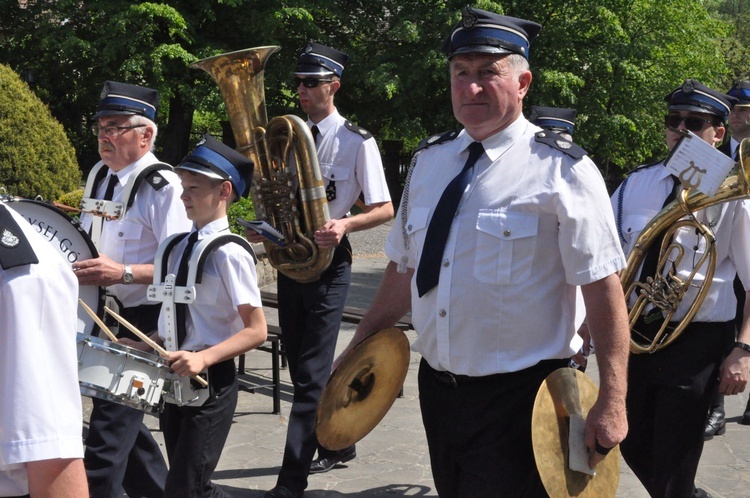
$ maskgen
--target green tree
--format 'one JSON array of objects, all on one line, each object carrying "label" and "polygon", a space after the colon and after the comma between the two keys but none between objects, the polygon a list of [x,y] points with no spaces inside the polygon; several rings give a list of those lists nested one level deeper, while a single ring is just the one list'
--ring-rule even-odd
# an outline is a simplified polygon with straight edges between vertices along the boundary
[{"label": "green tree", "polygon": [[0,64],[0,186],[4,187],[9,194],[30,198],[40,196],[48,200],[55,199],[67,191],[76,188],[81,177],[75,158],[75,152],[68,139],[62,126],[52,116],[49,110],[18,76],[15,72],[5,65]]}]

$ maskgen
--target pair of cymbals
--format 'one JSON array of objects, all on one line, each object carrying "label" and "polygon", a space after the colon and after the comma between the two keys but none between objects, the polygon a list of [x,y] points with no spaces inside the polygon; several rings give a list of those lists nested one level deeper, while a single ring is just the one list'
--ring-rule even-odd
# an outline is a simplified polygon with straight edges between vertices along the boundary
[{"label": "pair of cymbals", "polygon": [[366,436],[384,417],[394,402],[402,388],[409,366],[409,342],[403,331],[395,327],[381,330],[371,335],[356,345],[332,373],[322,394],[317,411],[316,432],[319,443],[326,448],[336,451],[349,447]]},{"label": "pair of cymbals", "polygon": [[[596,498],[615,497],[619,480],[620,456],[619,446],[613,448],[597,466],[593,476],[586,462],[587,458],[583,444],[583,427],[573,422],[585,420],[598,395],[598,388],[590,378],[575,368],[561,368],[549,375],[539,388],[535,402],[532,417],[532,440],[535,459],[540,476],[547,492],[551,498],[564,498],[573,497]],[[583,464],[588,472],[571,470],[571,463],[574,468]],[[576,457],[577,450],[585,452],[583,456]]]}]

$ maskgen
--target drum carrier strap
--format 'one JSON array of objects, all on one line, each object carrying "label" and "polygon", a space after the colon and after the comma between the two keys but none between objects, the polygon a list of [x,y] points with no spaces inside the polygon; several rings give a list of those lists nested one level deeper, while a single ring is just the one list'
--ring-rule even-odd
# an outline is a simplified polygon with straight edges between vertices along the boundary
[{"label": "drum carrier strap", "polygon": [[160,162],[138,167],[130,176],[120,202],[100,200],[94,197],[100,184],[107,175],[109,169],[101,160],[92,169],[88,176],[80,208],[83,212],[91,212],[94,216],[92,222],[90,236],[98,250],[103,220],[104,216],[111,220],[116,220],[122,218],[133,203],[140,186],[145,179],[156,191],[168,183],[161,175],[157,175],[158,171],[166,170],[173,171],[172,166],[166,163]]},{"label": "drum carrier strap", "polygon": [[[209,235],[198,242],[192,251],[188,265],[188,274],[185,286],[175,286],[176,275],[172,273],[167,274],[168,261],[173,248],[190,233],[186,232],[169,236],[160,246],[155,256],[154,267],[154,283],[148,287],[147,297],[149,301],[161,302],[165,318],[166,335],[165,348],[170,351],[178,350],[175,303],[191,304],[195,301],[197,291],[196,287],[201,283],[204,266],[208,256],[216,249],[228,243],[235,243],[246,249],[256,263],[257,259],[249,242],[242,237],[229,233],[220,233]],[[166,396],[167,401],[183,406],[189,404],[200,407],[210,395],[209,390],[196,388],[186,376],[174,379],[172,393]]]}]

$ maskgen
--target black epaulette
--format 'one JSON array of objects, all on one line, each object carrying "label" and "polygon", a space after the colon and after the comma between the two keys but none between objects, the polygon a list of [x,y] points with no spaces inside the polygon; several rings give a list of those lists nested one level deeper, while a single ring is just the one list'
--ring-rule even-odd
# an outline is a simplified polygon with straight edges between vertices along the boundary
[{"label": "black epaulette", "polygon": [[[145,180],[154,190],[158,191],[169,183],[167,179],[160,173],[161,169],[150,172],[145,178]],[[167,169],[166,167],[162,169]]]},{"label": "black epaulette", "polygon": [[653,167],[659,165],[661,165],[664,161],[663,159],[655,162],[642,165],[639,166],[631,170],[626,173],[626,176],[638,171]]},{"label": "black epaulette", "polygon": [[372,134],[363,128],[362,128],[347,119],[345,122],[345,128],[361,136],[366,140],[372,138]]},{"label": "black epaulette", "polygon": [[536,133],[535,137],[536,143],[542,143],[562,152],[572,158],[577,160],[587,155],[587,153],[584,149],[567,139],[556,133],[544,130]]},{"label": "black epaulette", "polygon": [[20,266],[34,264],[38,264],[39,261],[30,243],[23,232],[20,227],[7,208],[0,208],[0,264],[4,270]]},{"label": "black epaulette", "polygon": [[417,152],[427,148],[431,146],[438,145],[450,141],[456,138],[460,134],[460,129],[456,130],[451,130],[434,135],[424,139],[420,142],[415,150]]}]

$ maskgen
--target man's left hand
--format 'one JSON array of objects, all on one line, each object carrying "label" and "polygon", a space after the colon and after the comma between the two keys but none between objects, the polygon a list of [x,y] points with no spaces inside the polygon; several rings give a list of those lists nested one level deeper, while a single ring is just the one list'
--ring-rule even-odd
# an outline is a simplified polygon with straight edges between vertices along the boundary
[{"label": "man's left hand", "polygon": [[610,403],[599,398],[589,412],[586,420],[585,443],[589,450],[589,467],[593,469],[600,462],[604,459],[609,450],[617,445],[624,439],[628,431],[628,426],[625,403]]},{"label": "man's left hand", "polygon": [[747,384],[750,367],[750,353],[740,348],[733,348],[730,354],[722,363],[720,367],[720,376],[719,393],[727,395],[733,395],[744,392]]},{"label": "man's left hand", "polygon": [[315,231],[314,236],[314,240],[317,245],[322,248],[333,248],[339,245],[346,234],[346,221],[343,219],[331,219],[319,230]]},{"label": "man's left hand", "polygon": [[97,285],[105,287],[111,285],[123,283],[122,279],[124,272],[124,265],[113,260],[105,255],[100,254],[99,257],[76,262],[72,266],[80,285]]}]

